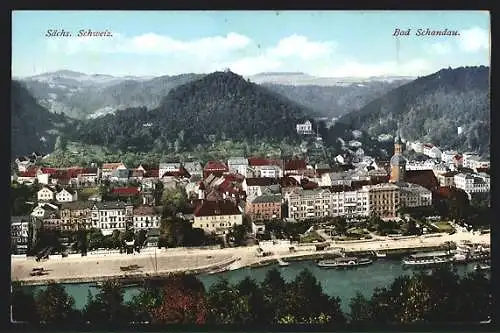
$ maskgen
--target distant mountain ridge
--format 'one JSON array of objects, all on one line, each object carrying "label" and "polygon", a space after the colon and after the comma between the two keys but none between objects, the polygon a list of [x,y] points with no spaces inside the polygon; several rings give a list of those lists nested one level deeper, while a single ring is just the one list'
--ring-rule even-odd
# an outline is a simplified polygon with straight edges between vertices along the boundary
[{"label": "distant mountain ridge", "polygon": [[[62,113],[70,117],[77,119],[95,118],[124,109],[132,107],[144,107],[151,109],[158,107],[161,99],[174,87],[202,77],[207,74],[196,74],[190,73],[171,76],[115,76],[104,74],[87,74],[79,72],[66,70],[55,71],[18,79],[23,82],[39,103],[53,113]],[[300,72],[269,72],[247,77],[251,81],[265,86],[305,106],[321,113],[325,116],[337,116],[363,106],[364,101],[380,96],[377,91],[384,92],[398,84],[405,83],[407,79],[391,78],[395,82],[392,86],[382,79],[372,78],[363,79],[349,78],[319,78]],[[297,86],[304,87],[313,85],[319,88],[293,88]],[[355,84],[366,84],[367,88],[356,87]],[[327,104],[336,104],[332,108],[324,106]],[[331,87],[331,89],[322,88],[325,86]],[[286,85],[292,88],[282,87]]]},{"label": "distant mountain ridge", "polygon": [[[401,130],[403,137],[409,140],[418,140],[430,142],[446,149],[458,149],[464,151],[474,150],[484,155],[489,155],[489,146],[491,126],[490,119],[490,71],[489,67],[482,66],[478,67],[462,67],[454,69],[443,69],[433,74],[418,79],[401,86],[370,102],[362,108],[341,117],[333,130],[340,136],[347,131],[358,129],[375,138],[382,134],[394,134],[397,128]],[[457,131],[457,127],[462,127],[463,133],[459,135]]]}]

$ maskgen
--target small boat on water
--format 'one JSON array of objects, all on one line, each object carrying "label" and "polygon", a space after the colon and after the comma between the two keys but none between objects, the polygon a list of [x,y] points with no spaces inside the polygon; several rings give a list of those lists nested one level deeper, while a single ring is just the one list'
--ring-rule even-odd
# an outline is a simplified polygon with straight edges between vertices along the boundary
[{"label": "small boat on water", "polygon": [[278,258],[277,261],[280,267],[284,267],[289,266],[289,263],[285,261],[280,258]]},{"label": "small boat on water", "polygon": [[351,268],[368,265],[374,262],[370,259],[366,258],[348,257],[339,257],[341,258],[322,260],[318,262],[318,266],[324,268]]},{"label": "small boat on water", "polygon": [[378,251],[374,251],[375,257],[380,258],[385,258],[387,255],[387,253]]}]

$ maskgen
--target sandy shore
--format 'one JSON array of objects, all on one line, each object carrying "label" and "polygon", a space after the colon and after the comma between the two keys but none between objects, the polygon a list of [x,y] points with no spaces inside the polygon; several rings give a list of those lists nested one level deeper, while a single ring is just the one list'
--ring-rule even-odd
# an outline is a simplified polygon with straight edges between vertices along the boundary
[{"label": "sandy shore", "polygon": [[[306,248],[296,247],[297,252],[291,253],[288,245],[274,245],[265,250],[271,251],[273,255],[265,257],[256,257],[257,246],[220,249],[178,249],[174,251],[157,251],[157,264],[155,264],[155,256],[150,254],[127,255],[98,257],[94,256],[73,258],[53,259],[42,262],[37,262],[33,259],[19,259],[11,261],[11,276],[12,280],[30,284],[44,284],[51,280],[61,282],[86,282],[102,280],[109,278],[140,277],[144,277],[182,271],[197,273],[209,272],[221,268],[237,269],[273,259],[338,253],[338,250],[316,251],[310,247]],[[415,249],[428,247],[439,246],[448,241],[469,241],[475,243],[490,244],[490,234],[479,235],[466,232],[459,232],[453,235],[446,234],[396,239],[389,238],[369,241],[339,242],[330,242],[331,247],[342,247],[345,252],[390,250],[401,249]],[[34,267],[42,267],[48,271],[48,275],[33,277],[29,275]],[[134,273],[125,274],[121,271],[120,266],[138,265],[139,269]]]}]

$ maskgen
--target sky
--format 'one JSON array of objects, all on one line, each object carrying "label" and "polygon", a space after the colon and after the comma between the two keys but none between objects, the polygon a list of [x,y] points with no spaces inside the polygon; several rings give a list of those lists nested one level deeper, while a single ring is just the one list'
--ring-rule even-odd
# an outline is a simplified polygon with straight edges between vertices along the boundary
[{"label": "sky", "polygon": [[[185,73],[206,73],[227,69],[244,76],[267,72],[301,72],[321,77],[420,76],[431,74],[443,68],[490,64],[490,17],[488,11],[214,11],[13,11],[12,16],[12,75],[16,77],[30,76],[63,69],[93,74],[148,76],[173,75]],[[459,36],[417,36],[418,29],[458,31]],[[81,29],[94,32],[109,31],[113,37],[77,37]],[[66,31],[71,37],[46,37],[48,30]],[[410,32],[409,36],[393,36],[396,29]]]}]

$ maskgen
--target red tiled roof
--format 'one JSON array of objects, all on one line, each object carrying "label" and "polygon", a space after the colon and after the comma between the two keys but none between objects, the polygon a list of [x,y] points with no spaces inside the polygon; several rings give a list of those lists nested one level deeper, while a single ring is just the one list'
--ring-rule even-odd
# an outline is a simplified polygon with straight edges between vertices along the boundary
[{"label": "red tiled roof", "polygon": [[197,207],[196,207],[194,212],[194,216],[198,217],[203,216],[209,216],[230,215],[240,215],[241,213],[236,205],[232,202],[228,200],[214,201],[210,201],[204,200],[199,202]]},{"label": "red tiled roof", "polygon": [[159,176],[159,169],[151,169],[147,170],[144,176],[144,177],[149,178],[158,178]]},{"label": "red tiled roof", "polygon": [[47,168],[43,167],[40,169],[43,174],[55,174],[58,170],[59,169],[53,168]]},{"label": "red tiled roof", "polygon": [[318,184],[314,182],[310,181],[306,179],[303,179],[301,185],[303,189],[314,189],[318,187]]},{"label": "red tiled roof", "polygon": [[285,163],[285,170],[303,170],[307,168],[307,164],[306,164],[305,160],[301,159],[293,159],[295,160],[290,160],[286,162]]},{"label": "red tiled roof", "polygon": [[38,169],[35,166],[34,168],[30,168],[23,172],[19,172],[19,177],[36,177]]},{"label": "red tiled roof", "polygon": [[463,156],[458,154],[454,156],[453,159],[453,160],[458,161],[463,160]]},{"label": "red tiled roof", "polygon": [[140,188],[136,187],[123,187],[119,188],[113,188],[111,192],[112,193],[118,195],[131,196],[136,195],[140,193]]},{"label": "red tiled roof", "polygon": [[114,170],[115,169],[122,165],[122,163],[118,162],[116,163],[104,163],[102,167],[102,169]]},{"label": "red tiled roof", "polygon": [[270,165],[268,159],[259,157],[251,157],[247,159],[250,166],[265,166]]},{"label": "red tiled roof", "polygon": [[228,169],[226,165],[224,163],[216,161],[209,161],[205,166],[203,170],[206,171],[228,171]]},{"label": "red tiled roof", "polygon": [[68,170],[62,169],[58,169],[55,173],[51,174],[51,178],[54,179],[56,179],[60,181],[69,180],[70,178],[69,173],[68,175]]},{"label": "red tiled roof", "polygon": [[269,186],[278,184],[279,182],[277,179],[273,178],[266,177],[263,177],[259,178],[246,178],[246,182],[247,186]]},{"label": "red tiled roof", "polygon": [[412,183],[420,185],[432,191],[436,191],[439,187],[439,183],[432,170],[407,170],[405,176],[405,182]]},{"label": "red tiled roof", "polygon": [[286,176],[281,178],[280,177],[279,182],[281,187],[290,187],[299,186],[299,182],[294,178],[292,177]]}]

